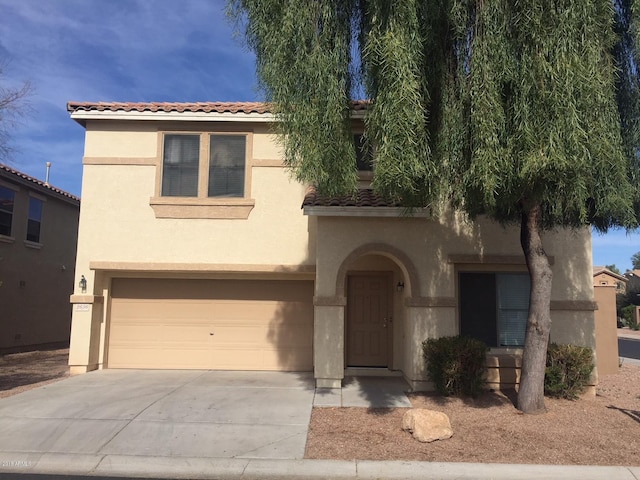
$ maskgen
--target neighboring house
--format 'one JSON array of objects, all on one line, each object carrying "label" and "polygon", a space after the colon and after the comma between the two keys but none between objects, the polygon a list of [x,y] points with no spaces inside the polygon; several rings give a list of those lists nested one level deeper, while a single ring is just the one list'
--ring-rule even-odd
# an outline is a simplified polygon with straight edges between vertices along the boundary
[{"label": "neighboring house", "polygon": [[18,171],[8,166],[0,164],[0,332],[0,352],[5,353],[52,346],[69,346],[71,311],[68,299],[73,287],[79,215],[79,198]]},{"label": "neighboring house", "polygon": [[614,273],[605,267],[593,266],[593,273],[594,299],[599,307],[595,312],[596,336],[596,354],[599,374],[617,373],[619,366],[617,329],[617,320],[616,295],[625,291],[625,286],[628,280],[624,276]]},{"label": "neighboring house", "polygon": [[[68,112],[86,131],[81,212],[70,358],[72,374],[100,368],[145,368],[314,371],[317,387],[339,388],[345,374],[403,375],[415,390],[428,388],[421,345],[426,338],[463,334],[479,337],[491,345],[491,366],[490,381],[511,384],[516,381],[527,316],[529,279],[516,227],[504,228],[484,218],[472,223],[453,212],[434,219],[426,209],[408,216],[401,206],[390,205],[366,188],[372,169],[360,157],[362,189],[356,197],[326,198],[296,182],[283,166],[281,149],[271,131],[274,118],[265,103],[68,103]],[[551,341],[595,346],[590,229],[558,230],[543,236],[553,267]],[[361,131],[365,103],[354,103],[354,131]],[[81,274],[89,281],[86,293],[77,288]]]}]

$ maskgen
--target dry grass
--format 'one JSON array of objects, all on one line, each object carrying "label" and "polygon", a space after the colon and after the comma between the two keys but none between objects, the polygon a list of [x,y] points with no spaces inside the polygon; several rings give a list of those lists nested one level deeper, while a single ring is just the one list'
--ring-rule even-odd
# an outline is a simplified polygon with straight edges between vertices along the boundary
[{"label": "dry grass", "polygon": [[401,431],[401,418],[406,409],[318,408],[313,409],[310,431],[307,442],[306,458],[339,459],[414,460],[448,462],[477,462],[545,464],[617,465],[640,466],[640,366],[623,365],[619,373],[601,378],[596,396],[573,401],[546,399],[547,413],[540,415],[524,415],[514,408],[514,394],[488,393],[476,399],[445,398],[424,394],[414,394],[409,397],[414,407],[443,411],[449,416],[454,432],[452,439],[425,444],[415,441],[408,433]]}]

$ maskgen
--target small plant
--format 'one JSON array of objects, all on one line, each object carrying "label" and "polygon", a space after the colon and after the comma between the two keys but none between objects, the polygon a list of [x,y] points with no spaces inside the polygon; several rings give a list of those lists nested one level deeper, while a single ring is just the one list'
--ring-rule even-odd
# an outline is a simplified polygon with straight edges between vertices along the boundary
[{"label": "small plant", "polygon": [[455,395],[461,395],[476,396],[483,390],[485,383],[487,345],[482,341],[466,337],[454,336],[456,337],[443,337],[424,341],[422,345],[428,375],[439,393],[446,396]]},{"label": "small plant", "polygon": [[547,355],[544,385],[545,394],[551,397],[569,399],[576,399],[585,389],[589,382],[590,377],[594,367],[593,358],[593,351],[589,348],[580,346],[565,344],[550,344],[548,348]]}]

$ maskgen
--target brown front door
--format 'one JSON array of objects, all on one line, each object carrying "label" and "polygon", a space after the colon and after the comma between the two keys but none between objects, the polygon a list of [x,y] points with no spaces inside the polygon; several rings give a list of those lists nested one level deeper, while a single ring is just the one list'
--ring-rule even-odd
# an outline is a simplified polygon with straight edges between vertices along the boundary
[{"label": "brown front door", "polygon": [[390,312],[391,308],[390,295],[390,277],[385,274],[353,274],[348,277],[347,292],[347,366],[354,367],[388,367],[390,329]]}]

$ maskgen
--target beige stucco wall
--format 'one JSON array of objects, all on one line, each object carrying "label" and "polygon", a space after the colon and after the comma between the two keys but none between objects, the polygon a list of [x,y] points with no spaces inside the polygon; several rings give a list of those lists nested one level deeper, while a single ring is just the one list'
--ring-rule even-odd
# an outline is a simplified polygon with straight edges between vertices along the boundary
[{"label": "beige stucco wall", "polygon": [[[504,228],[486,219],[473,223],[463,220],[461,216],[450,214],[439,219],[405,218],[318,217],[316,298],[338,299],[345,296],[343,276],[350,270],[358,267],[357,262],[344,267],[345,259],[353,258],[353,251],[360,251],[393,259],[397,266],[395,274],[402,274],[405,283],[402,340],[394,339],[402,344],[402,355],[393,357],[393,368],[401,370],[416,389],[427,386],[420,345],[425,339],[460,333],[457,309],[457,272],[470,270],[499,271],[526,271],[519,240],[519,227]],[[560,231],[544,234],[545,251],[553,259],[552,322],[551,341],[595,347],[590,232],[586,229],[577,231]],[[337,338],[325,334],[321,339],[326,343],[326,348],[335,349]],[[322,374],[342,378],[343,373],[337,368],[331,372],[323,371]],[[322,356],[324,343],[316,344],[316,356]],[[317,306],[316,311],[326,308],[339,308]]]},{"label": "beige stucco wall", "polygon": [[616,322],[617,318],[616,313],[616,284],[603,286],[598,283],[594,288],[594,300],[598,303],[598,308],[595,312],[596,342],[596,355],[599,375],[617,373],[619,365],[617,329]]},{"label": "beige stucco wall", "polygon": [[[48,195],[7,179],[0,179],[0,184],[15,191],[12,231],[11,237],[0,236],[0,343],[0,350],[8,351],[26,349],[37,345],[48,344],[66,345],[69,340],[71,309],[68,300],[73,288],[79,206],[57,198],[56,194]],[[39,245],[26,241],[27,222],[30,194],[44,201]]]},{"label": "beige stucco wall", "polygon": [[[80,216],[75,295],[81,295],[77,285],[82,274],[88,281],[88,294],[99,296],[105,307],[80,297],[75,298],[70,359],[73,373],[99,367],[105,340],[110,278],[117,272],[127,275],[134,271],[147,275],[154,275],[185,270],[180,275],[220,276],[220,272],[257,272],[263,275],[304,271],[313,278],[315,239],[314,230],[315,220],[303,215],[300,207],[305,193],[305,187],[293,180],[282,165],[279,151],[267,126],[260,124],[227,125],[198,123],[162,125],[156,122],[106,122],[88,121],[87,126],[82,188],[83,200]],[[161,166],[161,137],[164,130],[197,132],[218,130],[244,133],[248,135],[248,170],[251,189],[244,195],[255,203],[246,219],[210,218],[157,218],[149,200],[157,195],[158,171]],[[99,340],[89,339],[92,331],[101,331]]]},{"label": "beige stucco wall", "polygon": [[[458,334],[457,275],[460,270],[526,271],[517,228],[504,228],[485,219],[468,223],[460,215],[448,214],[439,219],[417,218],[336,217],[305,215],[300,208],[306,188],[291,179],[281,163],[281,151],[265,124],[205,122],[194,123],[112,122],[88,121],[83,176],[83,194],[75,285],[83,273],[89,282],[88,294],[82,297],[76,286],[70,358],[73,373],[101,367],[108,330],[110,280],[118,276],[208,278],[264,277],[298,275],[315,280],[314,365],[318,386],[338,387],[344,374],[345,314],[345,275],[350,271],[386,271],[392,273],[394,286],[400,280],[406,285],[403,292],[393,291],[393,352],[390,369],[402,372],[415,389],[426,386],[421,344],[426,338]],[[161,131],[222,131],[247,133],[249,141],[249,200],[254,202],[246,219],[208,218],[157,218],[151,199],[158,196]],[[553,258],[552,341],[595,346],[593,309],[589,309],[593,299],[590,234],[588,230],[551,232],[544,237],[546,252]]]}]

